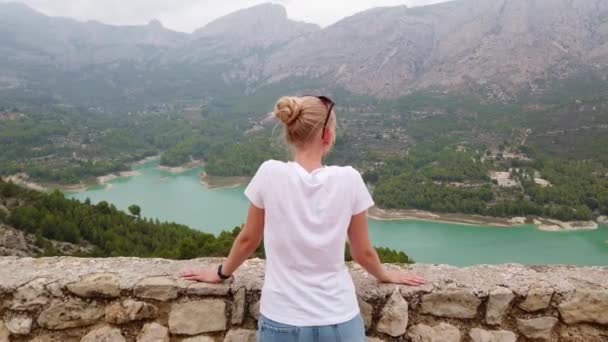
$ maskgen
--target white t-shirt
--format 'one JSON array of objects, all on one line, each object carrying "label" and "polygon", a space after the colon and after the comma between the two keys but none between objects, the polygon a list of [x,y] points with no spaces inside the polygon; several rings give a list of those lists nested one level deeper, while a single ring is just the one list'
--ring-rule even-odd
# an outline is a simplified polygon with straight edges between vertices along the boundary
[{"label": "white t-shirt", "polygon": [[351,217],[368,209],[374,203],[359,172],[351,167],[328,166],[309,172],[296,162],[283,162],[271,160],[262,164],[244,193],[254,205],[265,210],[264,244],[267,261],[260,310],[263,315],[272,320],[285,324],[300,326],[319,326],[343,323],[355,317],[359,312],[355,289],[344,260],[345,244]]}]

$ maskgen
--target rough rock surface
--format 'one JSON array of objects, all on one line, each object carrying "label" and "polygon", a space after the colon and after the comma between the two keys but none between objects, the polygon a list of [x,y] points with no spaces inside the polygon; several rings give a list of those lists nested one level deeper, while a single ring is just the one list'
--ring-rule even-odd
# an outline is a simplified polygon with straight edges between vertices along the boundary
[{"label": "rough rock surface", "polygon": [[33,321],[31,317],[24,315],[18,315],[13,317],[6,321],[6,326],[11,333],[17,335],[25,335],[30,333],[31,331]]},{"label": "rough rock surface", "polygon": [[93,304],[75,300],[69,300],[71,301],[52,304],[50,307],[41,312],[37,320],[39,325],[50,330],[58,330],[70,328],[86,326],[94,324],[103,316],[104,312],[102,308],[94,303]]},{"label": "rough rock surface", "polygon": [[199,335],[201,336],[190,337],[182,340],[181,342],[215,342],[217,341],[213,338],[208,336]]},{"label": "rough rock surface", "polygon": [[399,291],[394,291],[382,310],[380,319],[376,328],[377,331],[395,337],[405,334],[408,323],[408,304],[400,293]]},{"label": "rough rock surface", "polygon": [[14,295],[11,307],[12,310],[25,311],[36,309],[48,303],[49,300],[47,292],[44,286],[48,279],[45,278],[37,278],[18,288]]},{"label": "rough rock surface", "polygon": [[519,307],[524,310],[529,312],[533,312],[545,309],[549,306],[554,292],[553,288],[545,286],[534,286],[528,293],[525,300],[519,304]]},{"label": "rough rock surface", "polygon": [[235,330],[231,330],[227,333],[223,342],[256,342],[256,331],[254,330],[242,329],[233,329]]},{"label": "rough rock surface", "polygon": [[605,325],[608,324],[608,291],[604,290],[604,291],[581,289],[579,292],[578,290],[572,299],[561,303],[558,308],[562,318],[565,323],[572,324],[582,322],[596,323]]},{"label": "rough rock surface", "polygon": [[234,325],[238,325],[242,324],[244,317],[245,313],[246,297],[246,291],[245,287],[240,287],[234,295],[234,299],[232,305],[232,310],[231,323]]},{"label": "rough rock surface", "polygon": [[134,290],[136,296],[141,298],[150,299],[155,299],[161,301],[168,301],[178,297],[178,288],[176,283],[174,280],[164,277],[150,277],[143,280],[135,285]]},{"label": "rough rock surface", "polygon": [[0,321],[0,342],[9,342],[10,331],[8,329],[2,321]]},{"label": "rough rock surface", "polygon": [[472,328],[469,334],[472,342],[517,342],[517,335],[510,331],[499,330],[497,331],[493,331],[476,328]]},{"label": "rough rock surface", "polygon": [[517,323],[518,329],[522,334],[528,338],[533,339],[538,339],[547,341],[551,339],[552,332],[554,328],[558,321],[558,319],[554,317],[539,317],[541,318],[525,319],[517,319]]},{"label": "rough rock surface", "polygon": [[122,335],[120,330],[116,328],[106,326],[104,327],[98,328],[90,332],[82,338],[81,342],[126,342],[125,338]]},{"label": "rough rock surface", "polygon": [[[34,234],[30,234],[6,225],[0,224],[0,256],[36,257],[43,254],[44,250],[36,244],[41,239],[46,243],[50,244],[56,249],[60,251],[62,255],[74,255],[74,254],[90,252],[94,247],[85,243],[79,245],[38,237]],[[2,212],[4,208],[0,203],[0,212]]]},{"label": "rough rock surface", "polygon": [[155,322],[145,324],[142,330],[138,335],[136,341],[139,342],[170,342],[169,331],[167,328],[162,325]]},{"label": "rough rock surface", "polygon": [[572,326],[566,325],[560,325],[559,332],[560,342],[602,341],[608,341],[608,330],[599,328],[595,326],[584,324]]},{"label": "rough rock surface", "polygon": [[71,292],[81,297],[90,298],[100,297],[113,298],[120,296],[119,279],[115,274],[109,273],[99,273],[97,274],[92,274],[85,276],[77,282],[73,283],[67,285],[67,289]]},{"label": "rough rock surface", "polygon": [[[186,261],[129,258],[89,259],[63,257],[34,259],[9,257],[0,257],[0,337],[6,336],[4,342],[13,329],[11,340],[18,342],[80,341],[85,335],[121,339],[118,335],[103,327],[117,330],[128,342],[169,341],[181,342],[185,340],[215,342],[250,337],[255,321],[263,280],[264,262],[257,259],[248,260],[237,272],[233,281],[220,287],[192,287],[193,282],[180,279],[176,274],[180,269],[216,265],[219,259],[201,259]],[[497,342],[532,341],[527,335],[544,337],[550,333],[550,341],[569,342],[608,341],[607,295],[608,267],[578,267],[502,265],[461,268],[432,265],[385,265],[391,269],[415,273],[429,280],[426,286],[414,287],[380,284],[357,265],[349,265],[365,320],[371,319],[369,341],[418,340],[440,341],[454,338],[456,332],[460,333],[462,341]],[[74,293],[67,288],[97,274],[116,274],[120,292],[118,298],[108,298],[108,292],[99,290]],[[523,300],[537,286],[554,290],[547,309],[530,314],[509,302],[511,291]],[[502,322],[489,329],[488,317],[503,317]],[[27,334],[28,316],[33,322]],[[456,318],[471,315],[475,308],[472,319]],[[551,321],[535,321],[547,316]],[[187,289],[197,288],[196,293]]]},{"label": "rough rock surface", "polygon": [[199,283],[195,283],[188,286],[187,290],[187,294],[193,295],[204,296],[227,296],[230,291],[230,283],[214,284]]},{"label": "rough rock surface", "polygon": [[486,323],[492,325],[500,325],[502,322],[506,314],[510,308],[511,303],[515,297],[513,293],[510,289],[503,287],[498,287],[491,291],[489,295],[486,312]]},{"label": "rough rock surface", "polygon": [[114,303],[106,307],[105,312],[105,318],[106,322],[114,324],[123,324],[135,321],[155,318],[158,314],[158,308],[151,304],[145,302],[132,300],[133,299],[128,299],[121,302]]},{"label": "rough rock surface", "polygon": [[223,331],[227,329],[226,306],[226,302],[219,300],[201,300],[189,302],[173,304],[169,316],[169,328],[171,333],[183,335],[195,335],[208,332]]},{"label": "rough rock surface", "polygon": [[373,316],[372,318],[373,312],[373,306],[365,301],[359,298],[358,303],[360,310],[364,323],[366,329],[368,329],[371,327]]},{"label": "rough rock surface", "polygon": [[436,316],[443,317],[466,319],[464,318],[473,318],[477,313],[477,309],[481,302],[481,301],[472,291],[464,289],[449,289],[451,290],[440,291],[427,294],[422,297],[422,312]]},{"label": "rough rock surface", "polygon": [[410,328],[407,335],[411,338],[412,342],[461,342],[461,334],[458,328],[450,324],[445,323],[441,323],[433,327],[427,325],[421,324],[416,325]]},{"label": "rough rock surface", "polygon": [[258,299],[257,301],[249,306],[249,312],[251,316],[252,317],[256,320],[258,320],[260,316],[260,302]]}]

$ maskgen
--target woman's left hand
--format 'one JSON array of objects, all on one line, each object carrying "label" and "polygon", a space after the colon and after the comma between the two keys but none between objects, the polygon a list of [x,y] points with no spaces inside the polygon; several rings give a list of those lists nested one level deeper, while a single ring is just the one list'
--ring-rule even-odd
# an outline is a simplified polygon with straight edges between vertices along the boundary
[{"label": "woman's left hand", "polygon": [[180,276],[186,280],[191,280],[199,282],[210,283],[220,283],[223,281],[218,275],[216,269],[207,268],[203,270],[187,270],[180,272]]}]

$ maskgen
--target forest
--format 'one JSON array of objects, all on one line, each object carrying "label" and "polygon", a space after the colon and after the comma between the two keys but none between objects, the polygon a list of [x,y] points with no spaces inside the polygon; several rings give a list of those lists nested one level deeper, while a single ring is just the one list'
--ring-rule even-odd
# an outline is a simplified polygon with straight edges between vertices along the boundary
[{"label": "forest", "polygon": [[[0,221],[28,233],[35,234],[40,247],[45,247],[44,255],[57,255],[58,251],[53,249],[50,244],[45,244],[42,238],[75,243],[86,241],[95,246],[91,253],[83,256],[104,257],[130,256],[147,258],[152,257],[175,259],[189,259],[199,257],[223,257],[227,256],[235,238],[239,234],[241,227],[236,227],[231,231],[225,231],[216,236],[189,228],[180,224],[149,219],[142,217],[141,209],[136,205],[129,206],[129,214],[119,210],[113,205],[103,201],[93,205],[88,200],[83,203],[72,199],[66,199],[61,192],[43,193],[25,189],[14,184],[0,181],[0,203],[11,210],[8,216],[0,209]],[[385,248],[377,248],[378,254],[383,262],[398,263],[410,263],[414,262],[405,253]],[[261,245],[254,255],[263,258],[265,253]]]},{"label": "forest", "polygon": [[[433,153],[429,151],[412,151],[407,157],[391,160],[379,168],[366,172],[363,177],[368,183],[373,184],[376,203],[381,207],[392,209],[420,209],[439,212],[464,213],[503,217],[526,216],[539,216],[567,221],[576,220],[590,220],[599,215],[608,215],[608,179],[605,169],[601,163],[591,161],[561,160],[550,158],[541,158],[523,163],[515,161],[482,161],[479,155],[452,150]],[[513,176],[521,185],[511,188],[501,188],[487,177],[490,168],[502,170],[512,170]],[[534,181],[535,173],[539,173],[552,185],[544,187]]]},{"label": "forest", "polygon": [[[565,220],[588,220],[607,213],[607,188],[608,160],[604,151],[607,101],[604,95],[578,95],[574,88],[567,88],[560,97],[550,92],[543,99],[522,99],[507,103],[485,101],[470,95],[455,96],[430,93],[414,93],[398,99],[375,100],[336,92],[338,123],[336,144],[326,159],[327,164],[352,165],[363,172],[379,207],[400,209],[420,209],[443,212],[480,214],[503,217],[532,215]],[[4,148],[0,152],[0,177],[26,171],[34,180],[55,184],[71,184],[109,173],[129,169],[131,163],[148,156],[160,154],[162,165],[177,166],[195,159],[204,160],[206,173],[211,176],[252,176],[262,162],[268,159],[286,160],[291,153],[282,142],[279,126],[265,114],[281,89],[247,99],[217,100],[209,105],[152,107],[142,111],[125,114],[115,113],[97,113],[94,109],[47,107],[2,109],[19,114],[13,119],[0,121],[0,142]],[[509,189],[499,187],[489,177],[490,172],[514,169],[513,178],[520,185]],[[502,158],[506,150],[517,151],[528,157],[525,161]],[[543,188],[533,180],[537,172],[552,185]]]}]

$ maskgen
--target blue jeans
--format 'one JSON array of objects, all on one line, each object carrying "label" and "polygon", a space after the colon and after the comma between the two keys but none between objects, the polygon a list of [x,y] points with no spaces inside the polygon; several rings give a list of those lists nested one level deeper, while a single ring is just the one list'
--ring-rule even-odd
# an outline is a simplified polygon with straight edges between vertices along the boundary
[{"label": "blue jeans", "polygon": [[271,320],[261,315],[258,323],[257,342],[365,342],[365,330],[363,321],[360,315],[347,322],[339,324],[323,326],[301,327],[293,326],[280,323]]}]

